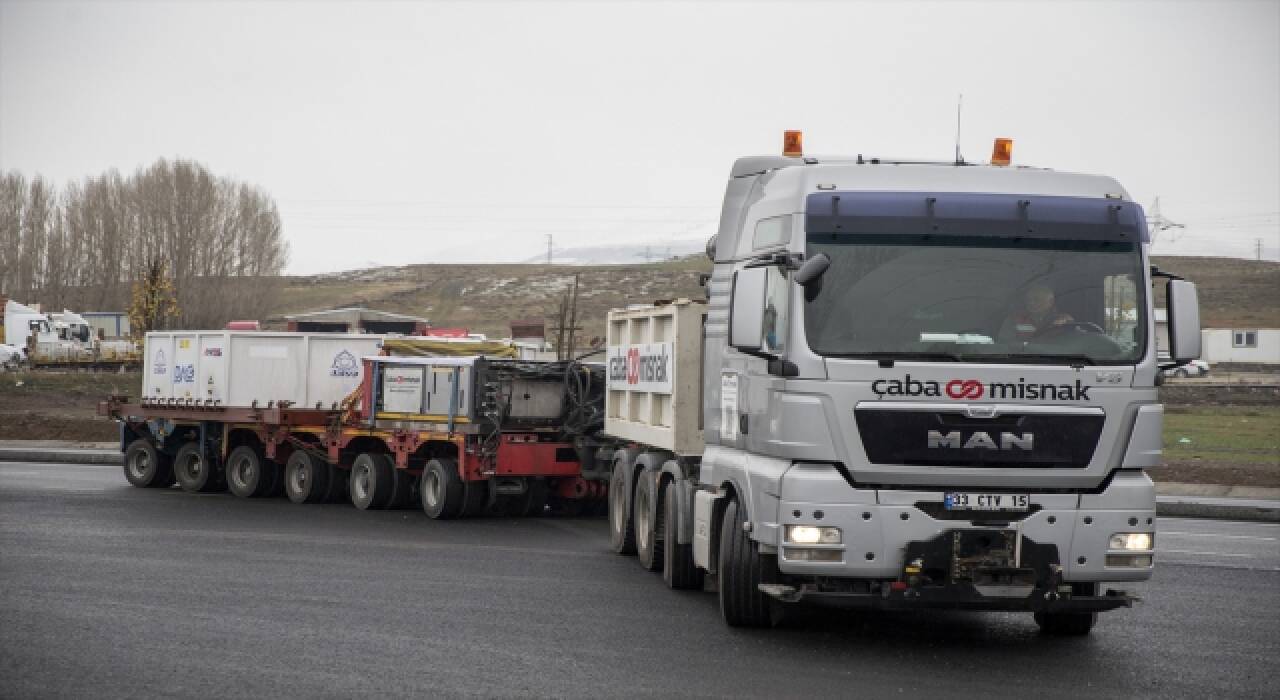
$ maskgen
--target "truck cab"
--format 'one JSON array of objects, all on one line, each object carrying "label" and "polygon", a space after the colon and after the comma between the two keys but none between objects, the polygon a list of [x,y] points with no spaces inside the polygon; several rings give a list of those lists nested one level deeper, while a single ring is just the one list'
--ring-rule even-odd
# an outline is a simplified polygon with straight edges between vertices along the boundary
[{"label": "truck cab", "polygon": [[[1154,563],[1155,489],[1144,468],[1160,465],[1162,420],[1151,290],[1154,279],[1144,212],[1111,177],[1005,165],[792,155],[739,158],[730,175],[719,232],[707,247],[714,261],[706,310],[702,381],[705,447],[691,475],[692,523],[688,534],[693,564],[720,588],[722,613],[730,624],[766,625],[787,602],[882,608],[944,607],[1032,612],[1046,633],[1087,634],[1099,612],[1131,604],[1134,597],[1106,585],[1149,579]],[[1168,279],[1172,356],[1182,363],[1199,355],[1199,320],[1194,286],[1182,279]]]}]

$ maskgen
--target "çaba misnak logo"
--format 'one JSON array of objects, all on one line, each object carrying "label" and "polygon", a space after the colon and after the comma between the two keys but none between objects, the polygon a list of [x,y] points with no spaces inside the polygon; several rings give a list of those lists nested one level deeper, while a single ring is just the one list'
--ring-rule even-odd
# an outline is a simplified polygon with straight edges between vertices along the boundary
[{"label": "\u00e7aba misnak logo", "polygon": [[1016,382],[993,382],[985,384],[975,379],[953,379],[944,383],[930,380],[915,380],[908,374],[902,379],[881,379],[872,383],[872,390],[879,396],[940,397],[944,395],[955,400],[975,400],[987,397],[995,399],[1051,400],[1088,401],[1090,387],[1082,384],[1078,379],[1072,384],[1027,383],[1022,377]]},{"label": "\u00e7aba misnak logo", "polygon": [[609,380],[635,385],[642,382],[649,383],[666,383],[668,379],[669,357],[665,346],[661,346],[657,353],[644,354],[638,346],[628,349],[625,354],[609,358]]},{"label": "\u00e7aba misnak logo", "polygon": [[330,368],[330,375],[334,377],[358,377],[360,369],[358,361],[354,355],[348,351],[342,350],[335,356]]}]

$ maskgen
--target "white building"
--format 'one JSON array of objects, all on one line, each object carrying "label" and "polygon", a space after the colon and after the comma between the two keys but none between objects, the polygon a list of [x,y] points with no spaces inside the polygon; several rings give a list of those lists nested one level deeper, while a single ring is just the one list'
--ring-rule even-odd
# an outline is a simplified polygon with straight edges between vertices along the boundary
[{"label": "white building", "polygon": [[1235,328],[1231,329],[1202,329],[1202,359],[1210,363],[1250,363],[1280,365],[1280,329],[1250,328]]}]

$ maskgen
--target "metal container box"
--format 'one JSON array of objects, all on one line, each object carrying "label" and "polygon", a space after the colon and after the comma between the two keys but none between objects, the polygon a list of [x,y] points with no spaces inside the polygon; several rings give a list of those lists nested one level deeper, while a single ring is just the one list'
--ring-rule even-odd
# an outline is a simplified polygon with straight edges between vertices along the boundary
[{"label": "metal container box", "polygon": [[614,310],[608,314],[607,343],[607,384],[605,432],[616,437],[671,451],[679,455],[699,455],[703,450],[702,401],[701,390],[702,328],[706,310],[704,303],[682,299],[666,304]]},{"label": "metal container box", "polygon": [[297,407],[332,407],[358,386],[362,377],[361,356],[378,354],[383,339],[381,335],[232,331],[149,332],[145,338],[143,399],[147,401],[189,401],[229,407],[265,406],[273,402],[286,401]]}]

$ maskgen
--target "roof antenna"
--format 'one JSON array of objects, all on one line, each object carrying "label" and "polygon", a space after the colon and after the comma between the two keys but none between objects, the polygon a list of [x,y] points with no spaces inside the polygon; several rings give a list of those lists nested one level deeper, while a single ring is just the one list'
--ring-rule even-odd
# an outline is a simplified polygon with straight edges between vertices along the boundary
[{"label": "roof antenna", "polygon": [[961,154],[960,142],[961,132],[961,112],[963,95],[959,92],[957,101],[956,122],[955,160],[955,165],[963,165],[965,164]]}]

